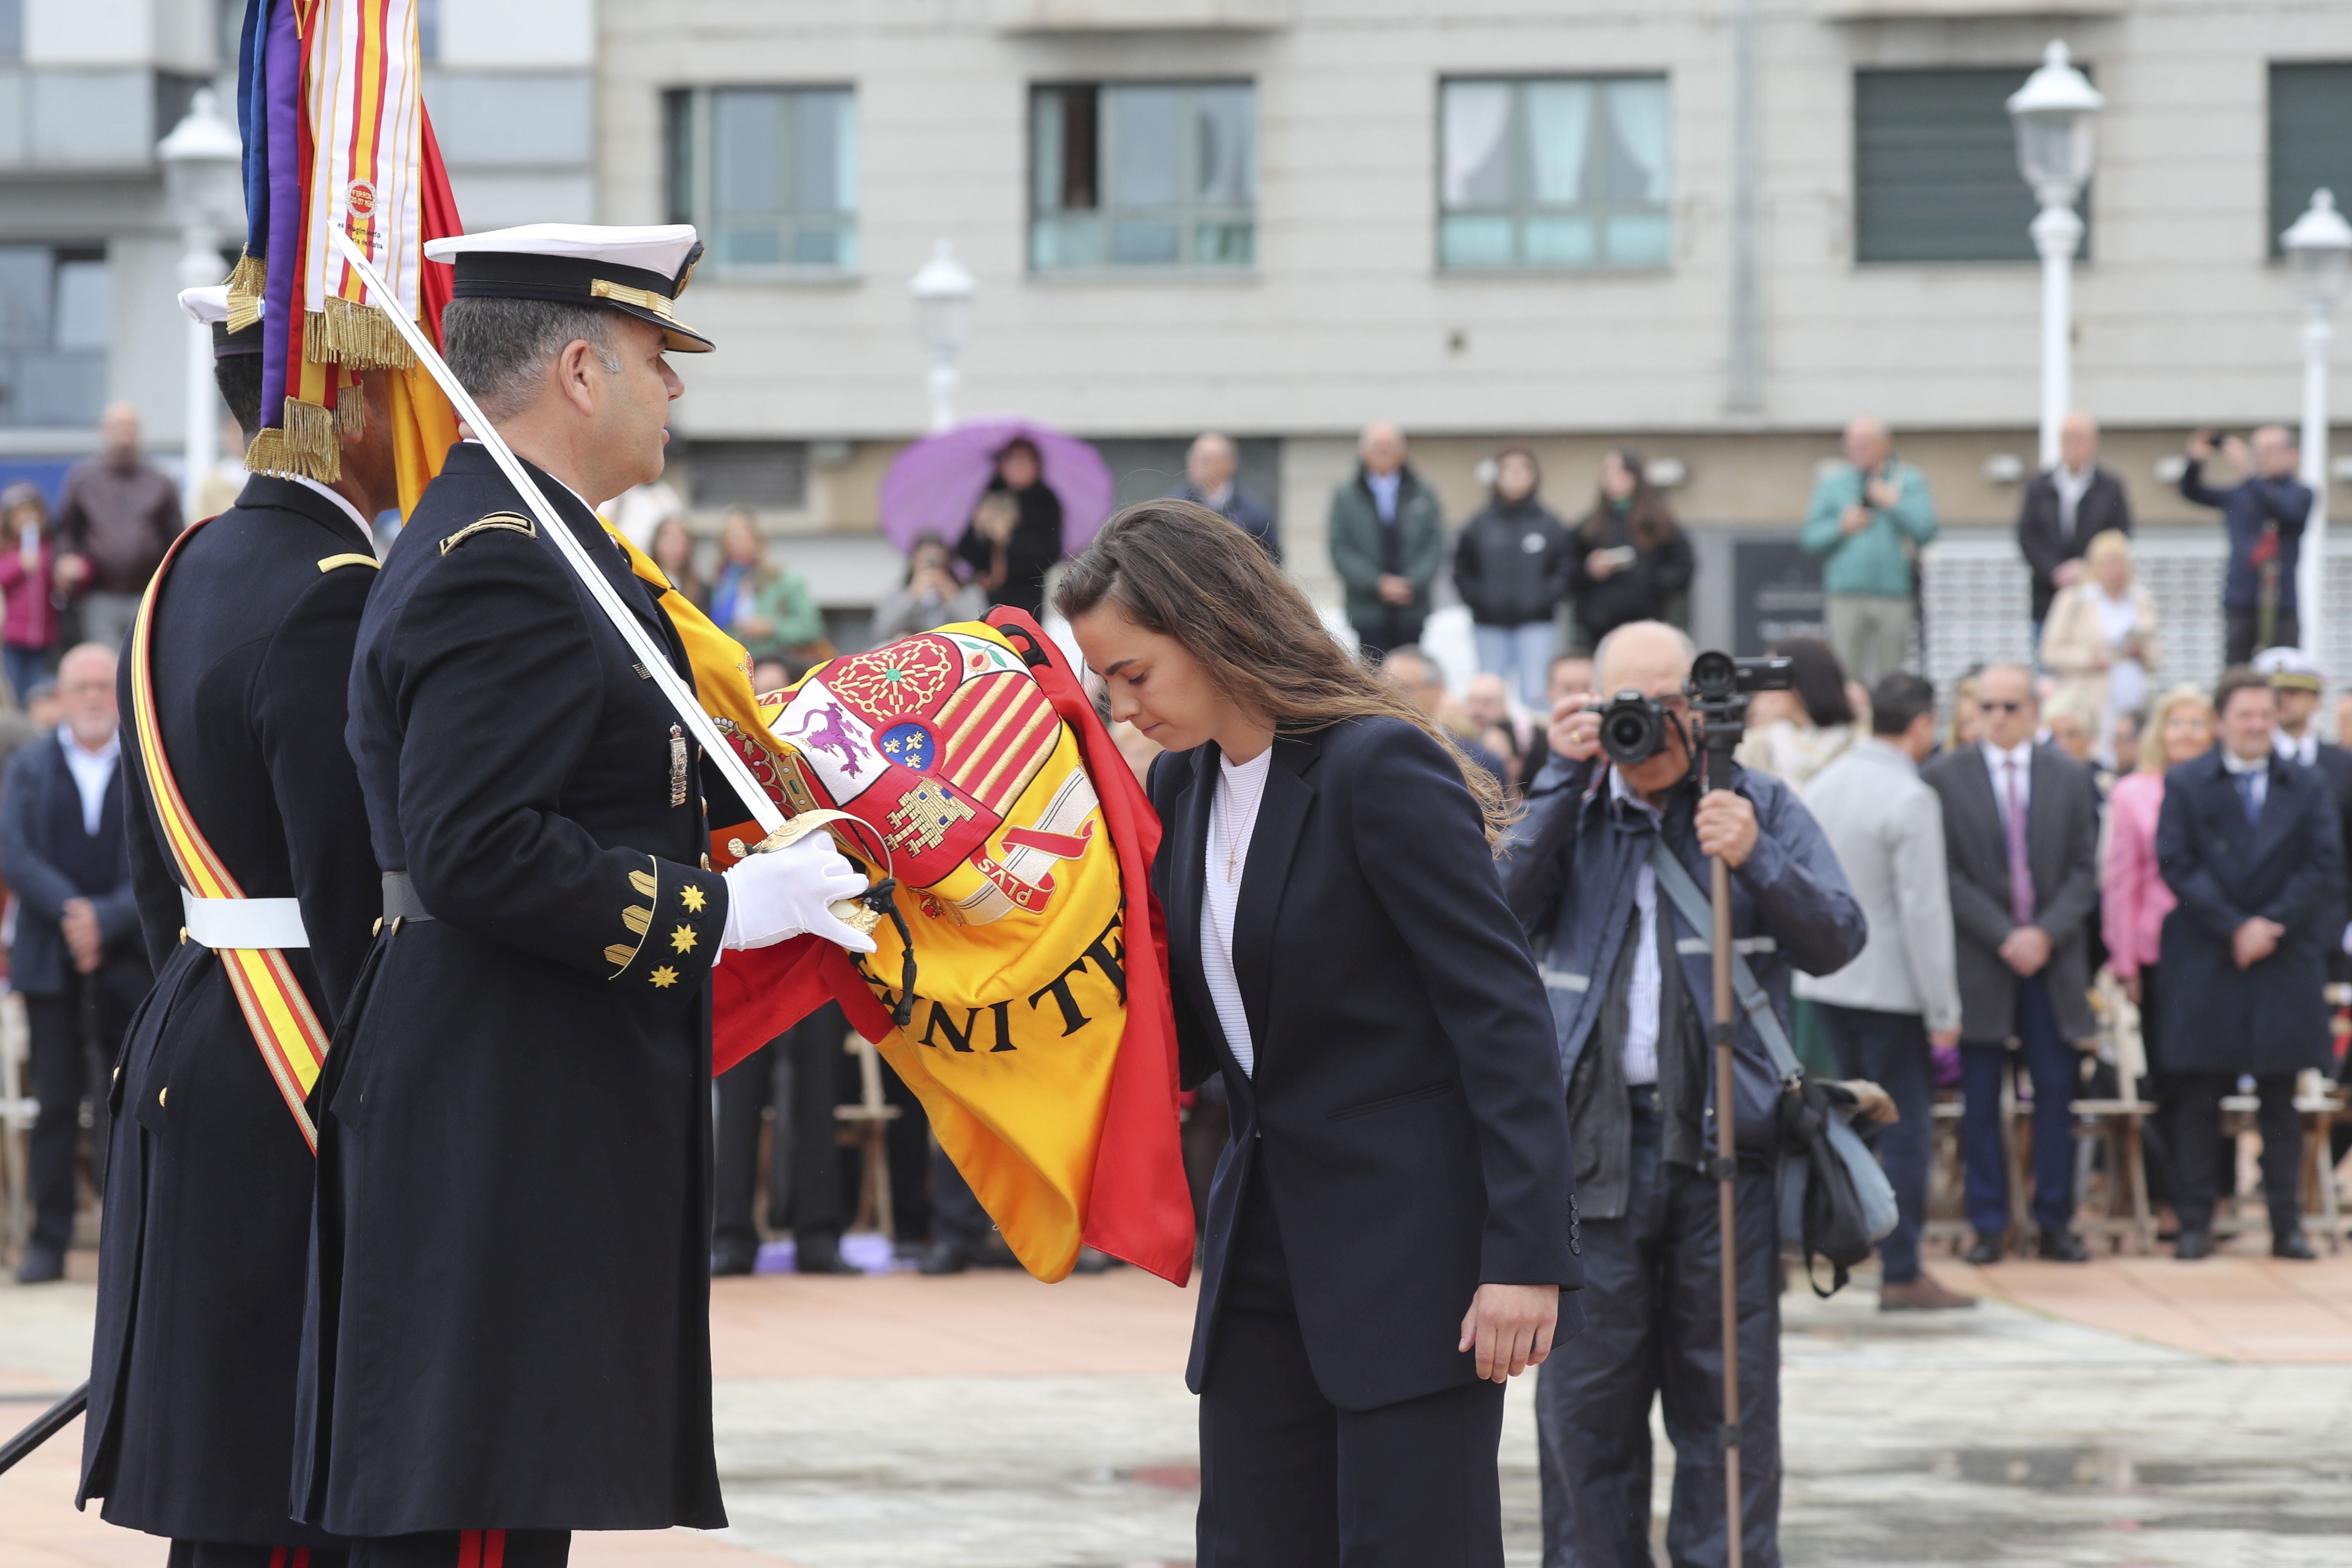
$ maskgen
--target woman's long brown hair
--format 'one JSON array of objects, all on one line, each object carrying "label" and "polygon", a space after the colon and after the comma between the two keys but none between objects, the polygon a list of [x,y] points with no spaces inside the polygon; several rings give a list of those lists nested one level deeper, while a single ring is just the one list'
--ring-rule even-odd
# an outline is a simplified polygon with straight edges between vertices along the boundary
[{"label": "woman's long brown hair", "polygon": [[1109,601],[1142,629],[1173,638],[1202,665],[1227,700],[1269,721],[1278,734],[1297,734],[1358,718],[1385,717],[1409,723],[1436,740],[1454,761],[1481,811],[1489,844],[1498,842],[1510,814],[1499,784],[1470,760],[1452,738],[1342,647],[1323,625],[1310,603],[1255,542],[1221,516],[1196,503],[1165,499],[1129,506],[1114,516],[1061,577],[1054,605],[1073,621]]},{"label": "woman's long brown hair", "polygon": [[[1664,495],[1647,479],[1644,461],[1637,450],[1625,445],[1608,448],[1634,480],[1634,488],[1627,504],[1626,520],[1631,541],[1643,552],[1654,551],[1672,538],[1679,529]],[[1594,505],[1580,522],[1577,532],[1580,542],[1588,548],[1598,544],[1602,525],[1610,512],[1611,500],[1604,486],[1597,491]]]}]

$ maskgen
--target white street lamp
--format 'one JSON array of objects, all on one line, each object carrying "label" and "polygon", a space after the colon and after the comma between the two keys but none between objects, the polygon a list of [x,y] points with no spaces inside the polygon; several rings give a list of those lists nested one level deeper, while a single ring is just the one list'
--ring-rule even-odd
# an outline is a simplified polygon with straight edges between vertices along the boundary
[{"label": "white street lamp", "polygon": [[915,302],[917,334],[930,361],[928,379],[931,404],[930,431],[937,433],[955,424],[954,405],[959,384],[958,360],[968,335],[971,303],[976,293],[976,283],[970,272],[955,258],[950,240],[937,239],[931,258],[909,282],[908,290]]},{"label": "white street lamp", "polygon": [[2326,529],[2329,362],[2333,333],[2332,311],[2345,284],[2348,260],[2352,262],[2352,226],[2336,209],[2331,190],[2321,188],[2314,192],[2310,206],[2280,238],[2303,293],[2305,313],[2303,339],[2305,376],[2301,479],[2313,491],[2313,502],[2303,537],[2298,578],[2302,647],[2316,656],[2319,648],[2319,626],[2325,608],[2323,594]]},{"label": "white street lamp", "polygon": [[[241,171],[241,144],[236,129],[220,116],[215,92],[208,88],[197,89],[185,116],[158,145],[157,155],[163,164],[167,205],[182,229],[183,253],[178,270],[182,288],[215,285],[222,279],[221,237],[242,227],[245,220]],[[184,516],[194,521],[201,487],[218,458],[218,421],[213,416],[217,402],[210,327],[194,321],[187,323],[182,500]]]},{"label": "white street lamp", "polygon": [[2059,461],[2059,427],[2071,400],[2071,267],[2084,234],[2084,224],[2073,210],[2092,172],[2095,156],[2094,124],[2105,100],[2070,62],[2067,46],[2060,39],[2047,45],[2043,63],[2006,102],[2016,129],[2021,173],[2034,192],[2041,211],[2029,228],[2043,264],[2043,302],[2040,462],[2046,469]]}]

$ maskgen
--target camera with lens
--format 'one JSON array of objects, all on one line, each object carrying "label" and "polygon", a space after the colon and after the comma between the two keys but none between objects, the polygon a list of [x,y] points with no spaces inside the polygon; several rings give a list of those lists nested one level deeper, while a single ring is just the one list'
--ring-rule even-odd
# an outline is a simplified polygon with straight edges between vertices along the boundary
[{"label": "camera with lens", "polygon": [[[1698,723],[1693,749],[1720,750],[1726,758],[1741,738],[1749,694],[1759,690],[1787,689],[1792,686],[1791,660],[1784,657],[1737,658],[1712,649],[1696,657],[1685,690]],[[1600,742],[1610,761],[1622,767],[1637,766],[1665,748],[1669,726],[1679,722],[1662,699],[1647,698],[1629,689],[1593,709],[1600,716]]]}]

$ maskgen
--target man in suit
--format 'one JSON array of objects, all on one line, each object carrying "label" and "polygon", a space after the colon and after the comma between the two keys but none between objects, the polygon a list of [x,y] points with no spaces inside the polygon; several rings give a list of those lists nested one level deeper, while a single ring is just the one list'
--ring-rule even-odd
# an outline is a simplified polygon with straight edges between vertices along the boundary
[{"label": "man in suit", "polygon": [[2040,715],[2030,672],[2021,665],[1995,664],[1978,677],[1983,739],[1940,759],[1923,775],[1942,801],[1962,1009],[1963,1144],[1968,1213],[1976,1235],[1968,1260],[1980,1264],[1999,1261],[2009,1220],[2009,1194],[2001,1122],[2001,1090],[2013,1039],[2033,1088],[2033,1209],[2041,1258],[2086,1262],[2088,1251],[2073,1231],[2072,1100],[2080,1059],[2075,1045],[2095,1032],[2087,1000],[2087,928],[2096,895],[2097,802],[2086,768],[2053,748],[2032,743]]},{"label": "man in suit", "polygon": [[2168,773],[2155,842],[2159,868],[2179,901],[2164,921],[2160,951],[2166,996],[2161,1058],[2179,1083],[2175,1142],[2180,1258],[2209,1257],[2221,1100],[2243,1074],[2254,1077],[2260,1101],[2261,1161],[2274,1258],[2307,1260],[2315,1257],[2299,1219],[2303,1132],[2293,1104],[2297,1073],[2328,1065],[2332,1056],[2324,955],[2338,942],[2344,908],[2342,850],[2336,800],[2323,777],[2273,749],[2276,706],[2269,679],[2247,668],[2226,671],[2215,691],[2222,744]]},{"label": "man in suit", "polygon": [[[2317,772],[2329,784],[2336,805],[2340,842],[2352,846],[2352,749],[2320,739],[2315,720],[2326,689],[2326,674],[2313,657],[2297,647],[2269,648],[2256,657],[2253,668],[2269,679],[2277,709],[2272,744],[2280,756]],[[2331,981],[2352,979],[2352,888],[2348,888],[2344,923],[2339,927],[2339,939],[2328,947],[2328,974]]]},{"label": "man in suit", "polygon": [[[173,1538],[177,1568],[264,1568],[308,1551],[310,1568],[341,1568],[341,1542],[287,1518],[295,1386],[315,1169],[302,1089],[360,973],[381,889],[343,726],[352,647],[377,569],[371,520],[399,503],[387,373],[368,371],[349,395],[371,405],[363,427],[342,434],[335,482],[254,474],[229,510],[185,533],[156,576],[121,675],[130,868],[158,989],[127,1039],[113,1093],[123,1112],[113,1120],[81,1496],[103,1498],[109,1522]],[[214,327],[216,384],[244,430],[259,426],[262,325],[227,332],[226,289],[185,292],[182,308]],[[234,882],[234,894],[204,871],[208,858]]]},{"label": "man in suit", "polygon": [[124,846],[124,811],[113,649],[84,643],[65,654],[57,676],[63,717],[57,729],[12,758],[0,795],[0,864],[19,900],[9,980],[25,999],[28,1022],[31,1088],[40,1106],[28,1152],[35,1221],[16,1278],[26,1285],[61,1279],[78,1205],[81,1102],[94,1095],[93,1165],[102,1174],[108,1140],[107,1069],[151,975],[139,942],[139,920]]},{"label": "man in suit", "polygon": [[1169,498],[1194,501],[1221,515],[1258,542],[1277,564],[1282,557],[1277,522],[1272,510],[1261,499],[1237,485],[1238,454],[1234,443],[1222,434],[1207,432],[1198,436],[1186,453],[1186,481],[1169,493]]},{"label": "man in suit", "polygon": [[2037,647],[2056,592],[2081,581],[2084,571],[2083,560],[2089,540],[2109,529],[2129,535],[2134,525],[2128,495],[2120,477],[2096,460],[2098,428],[2091,416],[2079,410],[2065,415],[2060,428],[2060,461],[2030,479],[2024,488],[2016,525],[2017,542],[2032,572],[2032,614]]}]

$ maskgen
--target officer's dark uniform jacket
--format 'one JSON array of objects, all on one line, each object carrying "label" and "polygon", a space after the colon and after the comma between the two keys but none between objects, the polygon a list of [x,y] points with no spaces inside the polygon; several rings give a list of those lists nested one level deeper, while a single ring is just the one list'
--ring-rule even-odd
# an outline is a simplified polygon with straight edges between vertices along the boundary
[{"label": "officer's dark uniform jacket", "polygon": [[[127,657],[119,674],[130,864],[156,983],[128,1033],[111,1092],[115,1105],[80,1498],[103,1497],[110,1522],[184,1539],[261,1544],[330,1544],[332,1538],[287,1519],[295,1373],[314,1167],[312,1155],[249,1030],[215,953],[181,937],[181,887],[142,767]],[[362,612],[378,574],[365,533],[333,500],[284,479],[252,478],[236,503],[181,548],[161,588],[151,637],[160,741],[196,825],[249,898],[297,898],[311,948],[285,950],[289,966],[320,1020],[330,1025],[345,1005],[366,950],[380,892],[355,773],[343,742],[347,678]]]},{"label": "officer's dark uniform jacket", "polygon": [[[350,735],[380,865],[406,874],[430,920],[385,921],[321,1083],[316,1252],[298,1400],[295,1512],[341,1534],[374,1536],[445,1530],[712,1528],[724,1524],[712,1450],[708,1324],[710,1048],[708,974],[725,927],[725,883],[700,867],[707,841],[699,784],[662,695],[482,447],[456,447],[389,555],[362,628],[352,670]],[[675,635],[584,503],[534,472],[557,510],[683,675],[689,667]]]}]

